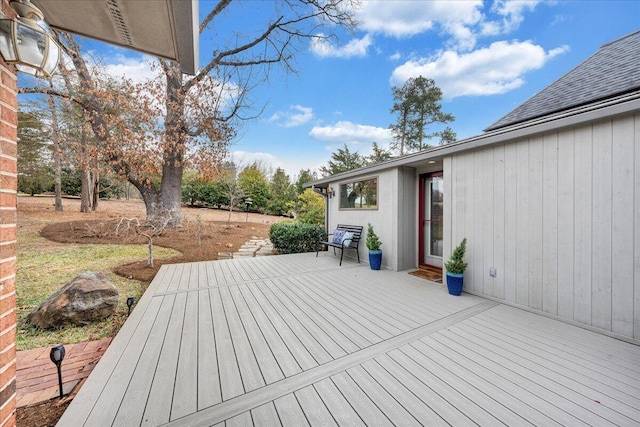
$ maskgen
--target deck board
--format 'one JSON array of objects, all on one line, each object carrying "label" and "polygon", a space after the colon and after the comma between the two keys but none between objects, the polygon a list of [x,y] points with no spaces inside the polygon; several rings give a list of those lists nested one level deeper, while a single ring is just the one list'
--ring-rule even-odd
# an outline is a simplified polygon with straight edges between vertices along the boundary
[{"label": "deck board", "polygon": [[366,425],[358,414],[341,393],[330,379],[325,379],[318,382],[313,386],[326,407],[327,407],[333,418],[339,425],[350,426],[362,426]]},{"label": "deck board", "polygon": [[250,345],[253,351],[263,376],[265,382],[269,384],[284,378],[284,375],[278,363],[253,316],[238,288],[234,287],[229,289],[234,304]]},{"label": "deck board", "polygon": [[215,332],[209,290],[205,289],[198,291],[198,299],[199,305],[198,318],[199,322],[198,329],[198,360],[197,364],[198,368],[198,399],[197,406],[199,410],[212,406],[222,401],[222,395],[216,346],[215,341]]},{"label": "deck board", "polygon": [[215,288],[210,290],[211,311],[213,315],[213,319],[215,331],[215,338],[222,396],[223,401],[240,395],[244,393],[244,388],[231,336],[231,334],[223,306],[222,298],[220,294],[220,289]]},{"label": "deck board", "polygon": [[183,326],[181,334],[180,349],[177,367],[175,384],[171,410],[171,419],[179,418],[197,411],[198,383],[198,314],[198,292],[191,292],[186,295],[187,299]]},{"label": "deck board", "polygon": [[335,426],[337,425],[331,414],[316,391],[311,385],[296,391],[295,393],[308,421],[311,426]]},{"label": "deck board", "polygon": [[[160,356],[154,376],[143,418],[143,425],[158,425],[168,422],[170,419],[177,364],[179,356],[182,329],[186,304],[187,294],[183,293],[177,293],[174,297],[174,301],[165,337],[161,344]],[[95,422],[88,425],[99,425],[98,418]]]},{"label": "deck board", "polygon": [[[322,318],[317,316],[311,316],[310,310],[305,310],[299,306],[301,302],[292,297],[295,295],[291,292],[287,293],[284,292],[272,281],[266,283],[266,287],[271,293],[272,297],[278,300],[282,307],[286,307],[287,311],[301,323],[305,328],[325,350],[334,360],[347,354],[344,347],[349,347],[349,340],[339,340],[344,337],[339,333],[331,333],[335,331],[328,331],[321,326]],[[351,350],[355,351],[358,347],[351,346]]]},{"label": "deck board", "polygon": [[[590,388],[571,378],[553,371],[524,357],[522,353],[513,353],[496,346],[497,352],[488,350],[483,344],[488,341],[490,337],[466,334],[460,335],[456,345],[453,333],[447,336],[448,349],[461,349],[460,341],[471,348],[464,354],[484,357],[483,363],[496,363],[496,369],[500,366],[500,372],[512,372],[520,376],[518,382],[531,381],[526,388],[536,391],[539,397],[549,396],[549,404],[561,405],[566,399],[567,412],[577,414],[586,410],[602,417],[598,424],[605,425],[608,419],[616,423],[626,424],[634,419],[638,419],[638,411],[613,399],[609,399],[604,395],[599,387]],[[445,343],[444,338],[438,337],[438,342]],[[617,411],[628,415],[620,417]],[[447,348],[442,347],[441,351],[446,351]],[[492,356],[494,360],[489,360]],[[584,377],[580,378],[584,382]]]},{"label": "deck board", "polygon": [[292,376],[302,371],[302,369],[282,338],[279,332],[272,323],[268,316],[264,311],[246,285],[240,285],[238,289],[261,332],[268,344],[282,372],[286,376]]},{"label": "deck board", "polygon": [[352,345],[360,349],[371,345],[372,341],[366,338],[367,330],[359,327],[359,323],[354,322],[353,318],[347,317],[348,320],[342,318],[343,312],[337,309],[332,305],[324,304],[318,299],[316,294],[307,291],[304,287],[292,282],[288,277],[283,280],[283,287],[290,291],[301,305],[305,306],[314,313],[314,317],[320,318],[322,322],[327,330],[334,330],[336,334],[340,334],[352,344],[344,342],[347,352],[356,351]]},{"label": "deck board", "polygon": [[[125,393],[113,425],[140,425],[147,402],[147,399],[158,363],[161,347],[146,344],[144,348],[135,371],[140,374],[129,385]],[[157,300],[161,305],[148,338],[150,343],[163,339],[166,334],[171,312],[168,308],[173,305],[175,296],[168,296]]]},{"label": "deck board", "polygon": [[[463,340],[475,340],[481,333],[485,342],[510,353],[522,360],[527,360],[549,371],[558,382],[564,378],[576,380],[579,384],[571,384],[570,387],[583,389],[582,393],[592,394],[596,393],[605,395],[618,400],[633,408],[640,408],[640,390],[633,380],[598,364],[586,363],[578,359],[567,359],[562,352],[554,349],[545,353],[542,348],[530,345],[525,337],[514,337],[508,342],[500,339],[491,331],[486,331],[467,324],[459,326],[456,330]],[[640,419],[640,413],[636,410],[632,417]],[[553,358],[553,363],[548,359]]]},{"label": "deck board", "polygon": [[230,333],[231,341],[233,345],[233,350],[239,366],[245,391],[250,391],[266,385],[257,360],[244,329],[228,287],[219,289]]},{"label": "deck board", "polygon": [[363,422],[368,425],[389,426],[393,425],[383,411],[377,406],[354,380],[352,377],[345,372],[332,376],[331,380],[358,415]]},{"label": "deck board", "polygon": [[334,359],[318,340],[307,328],[305,324],[292,313],[288,309],[284,304],[275,297],[269,288],[268,283],[263,283],[262,287],[254,287],[255,292],[260,294],[271,306],[276,311],[281,319],[288,327],[300,342],[311,355],[317,364],[326,363]]},{"label": "deck board", "polygon": [[369,270],[367,265],[346,261],[340,269],[331,253],[238,259],[163,266],[77,397],[59,422],[61,426],[126,425],[172,426],[386,425],[640,425],[640,347],[472,295],[448,296],[444,288],[403,273]]},{"label": "deck board", "polygon": [[294,394],[289,394],[276,399],[274,402],[280,421],[283,427],[295,427],[310,426],[299,403]]},{"label": "deck board", "polygon": [[253,426],[263,426],[267,427],[274,426],[280,426],[281,424],[276,410],[273,401],[268,403],[251,410],[251,415],[254,422]]}]

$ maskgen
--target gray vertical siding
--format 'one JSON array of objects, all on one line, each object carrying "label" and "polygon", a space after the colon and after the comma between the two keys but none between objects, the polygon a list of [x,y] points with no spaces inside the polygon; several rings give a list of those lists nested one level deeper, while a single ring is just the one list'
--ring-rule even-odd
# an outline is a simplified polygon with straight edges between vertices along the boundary
[{"label": "gray vertical siding", "polygon": [[[455,155],[444,160],[445,192],[445,255],[464,237],[468,238],[468,269],[465,275],[465,288],[471,292],[492,297],[634,339],[640,339],[640,147],[640,115],[636,114],[495,145],[485,149]],[[489,267],[495,267],[499,273],[496,278],[489,277]]]},{"label": "gray vertical siding", "polygon": [[416,256],[418,221],[417,214],[418,193],[416,184],[416,172],[415,168],[401,167],[398,170],[398,186],[397,191],[398,197],[397,208],[398,208],[396,237],[398,236],[394,250],[397,254],[397,261],[396,270],[404,270],[417,267],[417,254]]}]

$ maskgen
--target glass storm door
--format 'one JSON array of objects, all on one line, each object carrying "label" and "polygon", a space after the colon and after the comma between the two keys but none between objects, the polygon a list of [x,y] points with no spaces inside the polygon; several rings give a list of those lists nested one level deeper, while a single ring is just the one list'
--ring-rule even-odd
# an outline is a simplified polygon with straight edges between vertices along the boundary
[{"label": "glass storm door", "polygon": [[443,211],[444,193],[442,172],[431,174],[421,176],[420,213],[421,220],[420,239],[420,264],[433,266],[439,268],[443,268]]}]

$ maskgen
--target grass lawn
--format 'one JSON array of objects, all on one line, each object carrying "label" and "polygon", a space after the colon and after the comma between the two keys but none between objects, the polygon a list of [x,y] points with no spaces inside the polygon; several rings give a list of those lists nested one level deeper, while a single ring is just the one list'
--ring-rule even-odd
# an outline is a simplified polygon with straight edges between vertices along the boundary
[{"label": "grass lawn", "polygon": [[[21,227],[18,238],[18,257],[16,278],[18,314],[17,349],[23,350],[54,345],[58,343],[68,344],[98,339],[104,337],[114,336],[126,319],[127,311],[126,300],[128,296],[134,296],[137,302],[148,284],[115,275],[112,271],[115,266],[147,259],[147,245],[95,245],[59,244],[51,242],[39,236],[38,227]],[[119,290],[119,306],[116,314],[105,320],[80,327],[67,326],[56,330],[43,330],[23,323],[26,316],[43,301],[62,286],[84,271],[96,271],[105,273]],[[154,250],[154,259],[168,258],[178,255],[178,251],[157,247]]]}]

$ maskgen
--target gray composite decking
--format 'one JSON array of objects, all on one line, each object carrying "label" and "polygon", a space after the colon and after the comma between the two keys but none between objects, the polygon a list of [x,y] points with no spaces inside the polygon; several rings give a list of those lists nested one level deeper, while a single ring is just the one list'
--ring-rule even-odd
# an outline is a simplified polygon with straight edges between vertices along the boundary
[{"label": "gray composite decking", "polygon": [[347,262],[338,268],[337,259],[327,253],[251,258],[163,266],[90,377],[59,422],[60,426],[257,425],[261,426],[346,425],[545,425],[640,425],[640,347],[535,314],[467,294],[451,297],[442,286],[398,272],[369,270],[367,265]]}]

